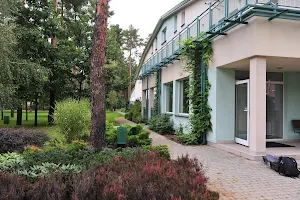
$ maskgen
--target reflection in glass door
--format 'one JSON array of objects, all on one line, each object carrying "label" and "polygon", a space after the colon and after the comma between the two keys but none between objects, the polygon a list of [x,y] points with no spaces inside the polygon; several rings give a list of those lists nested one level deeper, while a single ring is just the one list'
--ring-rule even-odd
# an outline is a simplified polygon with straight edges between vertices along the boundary
[{"label": "reflection in glass door", "polygon": [[283,137],[283,83],[281,82],[267,82],[266,91],[266,131],[267,139],[282,139]]},{"label": "reflection in glass door", "polygon": [[236,96],[235,107],[236,105],[235,112],[235,141],[240,144],[247,146],[249,146],[249,78],[248,80],[238,81],[236,83]]}]

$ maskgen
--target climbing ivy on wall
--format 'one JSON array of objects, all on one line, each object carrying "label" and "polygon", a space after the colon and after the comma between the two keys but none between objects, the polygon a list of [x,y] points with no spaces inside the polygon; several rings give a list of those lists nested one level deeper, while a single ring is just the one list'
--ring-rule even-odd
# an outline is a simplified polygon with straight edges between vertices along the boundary
[{"label": "climbing ivy on wall", "polygon": [[202,144],[206,142],[206,137],[205,133],[212,129],[211,118],[211,109],[208,104],[208,100],[210,85],[207,74],[207,68],[211,59],[213,51],[212,52],[211,42],[205,39],[204,40],[195,42],[194,38],[189,38],[181,43],[182,47],[181,54],[181,60],[186,61],[185,70],[191,74],[189,92],[190,110],[191,108],[192,113],[189,118],[190,128],[190,134],[181,136],[182,143],[197,144]]},{"label": "climbing ivy on wall", "polygon": [[160,115],[159,114],[159,75],[160,77],[159,72],[158,70],[156,73],[155,71],[155,84],[156,92],[154,98],[154,103],[153,108],[154,116]]}]

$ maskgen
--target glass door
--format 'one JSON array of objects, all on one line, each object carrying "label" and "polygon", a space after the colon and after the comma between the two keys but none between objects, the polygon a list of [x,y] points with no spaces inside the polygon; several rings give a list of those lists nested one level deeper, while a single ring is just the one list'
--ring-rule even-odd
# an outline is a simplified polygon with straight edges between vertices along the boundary
[{"label": "glass door", "polygon": [[278,139],[282,139],[283,137],[283,82],[276,82],[268,81],[266,87],[266,132],[267,140]]},{"label": "glass door", "polygon": [[243,144],[241,145],[249,146],[249,79],[245,80],[236,82],[236,89],[235,110],[235,139],[236,143]]}]

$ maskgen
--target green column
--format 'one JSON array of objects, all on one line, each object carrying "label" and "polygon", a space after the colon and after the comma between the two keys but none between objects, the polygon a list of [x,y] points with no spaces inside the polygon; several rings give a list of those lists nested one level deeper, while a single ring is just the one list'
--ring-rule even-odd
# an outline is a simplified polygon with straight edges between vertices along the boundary
[{"label": "green column", "polygon": [[[229,0],[225,0],[225,17],[226,19],[229,15]],[[247,0],[246,1],[247,3]]]}]

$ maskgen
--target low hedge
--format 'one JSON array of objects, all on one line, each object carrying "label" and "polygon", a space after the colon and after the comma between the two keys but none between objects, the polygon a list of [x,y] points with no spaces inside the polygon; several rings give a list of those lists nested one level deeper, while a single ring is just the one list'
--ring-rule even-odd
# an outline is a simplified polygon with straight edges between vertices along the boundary
[{"label": "low hedge", "polygon": [[148,120],[148,123],[149,129],[154,131],[160,134],[174,134],[174,132],[175,132],[173,127],[174,125],[173,121],[170,120],[170,116],[163,114],[164,115],[155,116]]},{"label": "low hedge", "polygon": [[0,128],[0,153],[15,152],[23,152],[25,148],[25,147],[33,145],[33,146],[42,147],[44,143],[51,139],[45,133],[39,130],[33,130],[21,128]]},{"label": "low hedge", "polygon": [[[153,140],[149,137],[150,133],[150,132],[144,129],[142,125],[138,125],[134,126],[125,125],[124,127],[126,127],[128,131],[128,142],[127,146],[130,147],[140,147],[146,145],[151,145],[152,141]],[[108,123],[106,127],[106,141],[109,146],[116,147],[117,145],[117,130],[113,125]]]},{"label": "low hedge", "polygon": [[137,151],[134,156],[124,157],[117,156],[110,162],[98,165],[91,168],[76,175],[67,177],[60,173],[57,173],[37,179],[34,183],[30,183],[22,176],[6,173],[0,173],[0,199],[11,199],[22,200],[26,199],[35,200],[51,200],[56,199],[71,200],[96,200],[100,199],[105,200],[129,200],[133,199],[138,200],[147,200],[158,199],[162,200],[179,199],[187,199],[218,200],[219,194],[208,190],[206,185],[207,181],[201,166],[197,160],[186,157],[182,157],[175,160],[168,160],[160,157],[154,152]]}]

